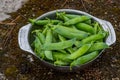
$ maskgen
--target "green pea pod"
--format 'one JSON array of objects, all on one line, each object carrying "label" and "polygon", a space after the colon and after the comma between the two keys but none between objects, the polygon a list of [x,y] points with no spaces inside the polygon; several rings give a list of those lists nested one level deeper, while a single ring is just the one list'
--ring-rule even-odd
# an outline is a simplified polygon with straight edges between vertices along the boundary
[{"label": "green pea pod", "polygon": [[66,27],[58,25],[57,26],[53,26],[53,28],[52,29],[57,33],[67,38],[75,38],[81,40],[79,39],[83,39],[86,38],[89,34],[83,31],[78,30]]},{"label": "green pea pod", "polygon": [[59,52],[53,52],[53,55],[54,61],[59,60],[68,62],[72,61],[67,57],[71,54]]},{"label": "green pea pod", "polygon": [[[52,27],[53,30],[58,30],[63,31],[63,30],[72,32],[73,33],[86,34],[88,35],[89,33],[76,29],[75,29],[68,27],[60,25],[52,25],[53,29]],[[73,25],[72,24],[72,26],[73,26]]]},{"label": "green pea pod", "polygon": [[54,65],[57,66],[65,66],[69,64],[69,63],[64,61],[58,60],[54,62]]},{"label": "green pea pod", "polygon": [[44,30],[43,29],[42,34],[46,36],[48,28],[47,25]]},{"label": "green pea pod", "polygon": [[65,49],[69,47],[70,47],[75,43],[76,39],[75,38],[70,40],[69,40],[56,43],[53,43],[45,44],[43,48],[45,50],[58,50]]},{"label": "green pea pod", "polygon": [[64,25],[68,26],[71,25],[77,24],[77,23],[85,21],[89,19],[91,19],[87,16],[78,16],[80,17],[76,17],[65,22]]},{"label": "green pea pod", "polygon": [[45,25],[49,23],[56,24],[60,23],[62,21],[58,20],[48,20],[50,19],[46,20],[39,20],[29,19],[29,22],[33,24],[34,26],[34,24],[39,25]]},{"label": "green pea pod", "polygon": [[40,31],[36,31],[36,34],[43,45],[45,42],[45,37]]},{"label": "green pea pod", "polygon": [[65,53],[67,52],[63,49],[59,50],[56,50],[63,53]]},{"label": "green pea pod", "polygon": [[41,59],[45,59],[45,55],[43,50],[41,50],[40,54],[37,56],[40,56]]},{"label": "green pea pod", "polygon": [[85,24],[91,25],[92,22],[90,18],[89,20],[84,21],[84,23],[87,23]]},{"label": "green pea pod", "polygon": [[94,22],[93,24],[94,28],[94,34],[97,34],[98,33],[98,29],[99,23],[98,22]]},{"label": "green pea pod", "polygon": [[42,60],[45,56],[43,53],[42,49],[42,45],[38,37],[36,35],[34,42],[34,44],[33,44],[35,48],[34,51],[35,52],[37,56],[41,57]]},{"label": "green pea pod", "polygon": [[76,51],[69,56],[69,58],[73,60],[83,55],[88,51],[92,44],[93,43],[89,44],[86,44],[82,46]]},{"label": "green pea pod", "polygon": [[[45,43],[45,45],[50,44],[52,41],[52,33],[50,29],[48,29],[47,32]],[[53,60],[52,51],[48,50],[45,50],[45,55],[47,59],[52,60]]]},{"label": "green pea pod", "polygon": [[76,27],[81,30],[88,32],[92,34],[94,34],[94,28],[91,26],[87,24],[83,23],[79,23],[75,25],[77,26]]},{"label": "green pea pod", "polygon": [[70,14],[66,14],[66,18],[67,17],[70,19],[77,18],[75,17],[80,17],[81,15]]},{"label": "green pea pod", "polygon": [[88,51],[89,52],[91,52],[101,50],[106,48],[110,48],[109,47],[106,43],[102,42],[97,42],[99,43],[94,43]]},{"label": "green pea pod", "polygon": [[[68,47],[70,48],[65,49],[72,54],[74,51],[72,48],[73,47]],[[58,35],[60,40],[62,41],[66,41],[66,39],[60,35]]]},{"label": "green pea pod", "polygon": [[52,60],[53,60],[52,51],[44,51],[44,53],[47,59]]},{"label": "green pea pod", "polygon": [[34,50],[37,55],[41,52],[41,47],[42,45],[38,37],[36,35],[34,42],[34,44],[33,44],[35,48]]},{"label": "green pea pod", "polygon": [[80,57],[73,61],[70,65],[71,67],[75,66],[79,66],[88,62],[92,60],[98,55],[98,51],[95,51],[93,52]]},{"label": "green pea pod", "polygon": [[[78,17],[82,16],[81,15],[69,14],[64,15],[70,19]],[[84,23],[91,25],[91,19],[87,19],[89,20],[84,21]]]},{"label": "green pea pod", "polygon": [[75,46],[79,48],[80,47],[84,44],[80,41],[76,41],[75,44]]},{"label": "green pea pod", "polygon": [[45,25],[51,21],[47,20],[41,20],[29,19],[29,22],[33,24],[34,26],[34,24],[41,25]]},{"label": "green pea pod", "polygon": [[66,15],[65,12],[61,12],[59,13],[57,12],[56,14],[58,19],[60,19],[64,21],[65,22],[69,20],[69,18],[64,15]]},{"label": "green pea pod", "polygon": [[107,33],[100,33],[98,34],[92,35],[82,40],[82,42],[83,44],[88,43],[92,41],[94,41],[105,38],[106,34]]}]

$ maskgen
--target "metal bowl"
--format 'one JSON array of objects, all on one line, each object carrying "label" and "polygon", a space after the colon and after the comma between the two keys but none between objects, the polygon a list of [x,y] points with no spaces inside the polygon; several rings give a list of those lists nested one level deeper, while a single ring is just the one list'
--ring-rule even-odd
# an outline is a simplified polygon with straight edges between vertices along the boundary
[{"label": "metal bowl", "polygon": [[[33,28],[31,24],[28,24],[26,25],[21,28],[20,28],[18,36],[18,39],[19,45],[21,49],[30,53],[39,58],[40,62],[46,66],[46,67],[51,68],[58,71],[63,72],[75,72],[82,69],[86,67],[90,64],[97,58],[102,54],[103,50],[102,50],[98,56],[92,60],[82,65],[73,67],[71,71],[69,66],[55,66],[52,64],[41,59],[37,56],[36,55],[33,51],[30,45],[30,44],[32,40],[32,36],[30,36],[30,33]],[[99,23],[102,27],[104,30],[109,32],[109,34],[105,41],[105,43],[109,45],[109,46],[113,44],[114,42],[115,44],[116,39],[116,35],[112,25],[111,23],[105,20],[102,20],[91,15],[85,12],[77,10],[69,9],[58,9],[60,10],[56,10],[48,12],[38,17],[36,20],[43,19],[46,17],[48,17],[52,19],[54,19],[56,14],[56,12],[65,12],[71,14],[86,15],[90,17],[94,20],[98,22],[99,22]]]}]

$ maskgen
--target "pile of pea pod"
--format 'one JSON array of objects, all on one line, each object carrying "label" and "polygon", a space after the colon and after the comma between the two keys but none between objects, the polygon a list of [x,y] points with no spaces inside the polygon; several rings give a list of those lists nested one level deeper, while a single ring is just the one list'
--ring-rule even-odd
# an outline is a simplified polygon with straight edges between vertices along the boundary
[{"label": "pile of pea pod", "polygon": [[51,19],[48,17],[41,20],[28,19],[30,20],[28,21],[32,24],[33,28],[35,26],[39,26],[39,28],[34,30],[31,32],[34,36],[35,39],[34,40],[31,45],[34,51],[39,58],[44,60],[55,65],[56,66],[70,66],[70,67],[83,65],[84,64],[94,59],[101,51],[102,50],[109,47],[105,42],[106,37],[107,39],[108,33],[109,32],[104,31],[99,23],[91,18],[85,15],[82,15],[68,14],[64,12],[56,12],[56,15],[54,19]]}]

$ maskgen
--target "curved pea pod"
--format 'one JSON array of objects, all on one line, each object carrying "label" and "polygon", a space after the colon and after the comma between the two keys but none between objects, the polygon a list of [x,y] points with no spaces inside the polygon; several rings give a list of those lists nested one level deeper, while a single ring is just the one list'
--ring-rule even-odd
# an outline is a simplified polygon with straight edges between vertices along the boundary
[{"label": "curved pea pod", "polygon": [[38,30],[33,31],[36,32],[36,37],[37,35],[39,39],[42,44],[46,43],[45,42],[45,36]]},{"label": "curved pea pod", "polygon": [[92,34],[94,34],[94,28],[91,26],[87,24],[83,23],[79,23],[75,25],[77,26],[76,27],[81,30],[88,32]]},{"label": "curved pea pod", "polygon": [[57,66],[65,66],[69,64],[69,63],[64,61],[58,60],[54,62],[54,65]]},{"label": "curved pea pod", "polygon": [[[72,54],[74,51],[72,48],[73,47],[68,47],[70,48],[65,49]],[[66,41],[66,39],[60,35],[58,35],[59,39],[62,41]]]},{"label": "curved pea pod", "polygon": [[53,55],[54,61],[59,60],[69,62],[72,60],[67,57],[71,54],[59,52],[54,52],[53,50]]},{"label": "curved pea pod", "polygon": [[89,52],[91,52],[101,50],[106,48],[110,48],[109,47],[106,43],[102,42],[97,42],[99,43],[94,43],[88,51]]},{"label": "curved pea pod", "polygon": [[69,26],[69,25],[73,25],[77,23],[85,21],[89,19],[91,19],[87,16],[78,16],[80,17],[76,17],[65,22],[64,25]]},{"label": "curved pea pod", "polygon": [[76,38],[69,40],[56,43],[49,43],[44,45],[43,48],[45,50],[59,50],[64,49],[70,47],[75,43],[76,39],[74,39]]},{"label": "curved pea pod", "polygon": [[69,56],[70,57],[68,58],[73,60],[83,55],[88,51],[92,44],[93,43],[89,44],[86,44],[82,46],[76,51]]},{"label": "curved pea pod", "polygon": [[41,20],[29,19],[29,22],[33,24],[32,25],[36,24],[39,25],[45,25],[51,21],[49,20]]},{"label": "curved pea pod", "polygon": [[83,39],[86,38],[89,34],[90,33],[86,33],[86,32],[75,29],[70,28],[58,25],[55,26],[54,25],[52,29],[57,33],[67,38],[75,38],[81,40],[79,39]]},{"label": "curved pea pod", "polygon": [[88,43],[92,41],[100,40],[101,39],[105,38],[106,34],[107,33],[97,33],[99,34],[95,34],[88,37],[82,40],[82,42],[83,44]]},{"label": "curved pea pod", "polygon": [[67,17],[70,19],[82,16],[80,15],[70,14],[66,14],[66,18]]},{"label": "curved pea pod", "polygon": [[65,22],[69,20],[69,18],[64,15],[66,15],[65,12],[61,12],[59,13],[57,12],[56,14],[58,19],[60,19],[64,21]]},{"label": "curved pea pod", "polygon": [[[69,18],[70,19],[71,19],[82,16],[82,15],[69,14],[64,15]],[[89,20],[84,21],[84,23],[91,25],[91,19],[87,19]]]},{"label": "curved pea pod", "polygon": [[32,25],[36,24],[37,25],[45,25],[49,23],[56,24],[60,23],[61,22],[63,21],[57,20],[48,20],[50,19],[46,20],[41,20],[29,19],[29,22],[33,24]]},{"label": "curved pea pod", "polygon": [[44,53],[47,59],[52,60],[53,60],[52,51],[44,51]]},{"label": "curved pea pod", "polygon": [[47,33],[47,30],[50,29],[46,26],[42,32],[42,33],[45,37]]},{"label": "curved pea pod", "polygon": [[[76,29],[70,28],[65,26],[59,25],[52,25],[53,28],[51,29],[55,30],[59,31],[57,30],[63,31],[63,30],[72,32],[73,33],[87,34],[88,36],[89,33]],[[72,26],[73,28],[73,25]]]},{"label": "curved pea pod", "polygon": [[92,21],[91,19],[87,20],[83,22],[89,25],[91,25]]},{"label": "curved pea pod", "polygon": [[98,51],[95,51],[93,52],[80,57],[73,61],[70,65],[71,67],[75,66],[79,66],[88,62],[92,60],[98,55]]},{"label": "curved pea pod", "polygon": [[42,47],[42,45],[38,37],[36,35],[34,42],[33,43],[34,49],[35,47],[34,52],[35,52],[37,56],[41,57],[42,59],[46,56],[43,54]]},{"label": "curved pea pod", "polygon": [[[45,45],[46,45],[52,42],[52,33],[50,29],[48,29],[47,32],[45,43]],[[53,60],[52,51],[48,50],[45,50],[45,55],[47,59],[52,60]]]},{"label": "curved pea pod", "polygon": [[99,23],[97,22],[95,22],[92,24],[94,28],[94,34],[97,34],[98,32]]}]

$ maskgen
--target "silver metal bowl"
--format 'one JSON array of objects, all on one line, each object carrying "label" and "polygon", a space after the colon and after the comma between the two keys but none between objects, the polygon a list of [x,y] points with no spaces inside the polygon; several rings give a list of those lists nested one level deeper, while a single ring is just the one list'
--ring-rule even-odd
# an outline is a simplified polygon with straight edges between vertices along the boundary
[{"label": "silver metal bowl", "polygon": [[[37,57],[38,57],[41,63],[45,65],[47,67],[54,69],[58,71],[65,72],[74,72],[82,69],[90,64],[97,58],[101,55],[103,51],[101,51],[101,53],[94,59],[82,65],[73,67],[73,68],[71,71],[69,66],[55,66],[52,64],[41,59],[34,53],[30,45],[31,40],[30,37],[31,39],[30,34],[32,28],[33,28],[31,24],[28,24],[20,28],[18,36],[18,42],[21,49],[30,53],[31,54],[32,54]],[[64,12],[72,14],[76,14],[80,15],[83,14],[81,15],[86,15],[90,17],[94,20],[98,22],[99,22],[99,23],[102,27],[104,30],[109,32],[109,35],[105,41],[105,43],[109,45],[109,46],[113,44],[114,42],[115,44],[116,39],[116,35],[112,25],[111,23],[105,20],[100,19],[93,16],[85,12],[77,10],[69,9],[61,9],[57,10],[51,11],[44,14],[38,17],[36,20],[43,19],[46,17],[53,18],[55,17],[56,13],[56,11],[59,12]]]}]

